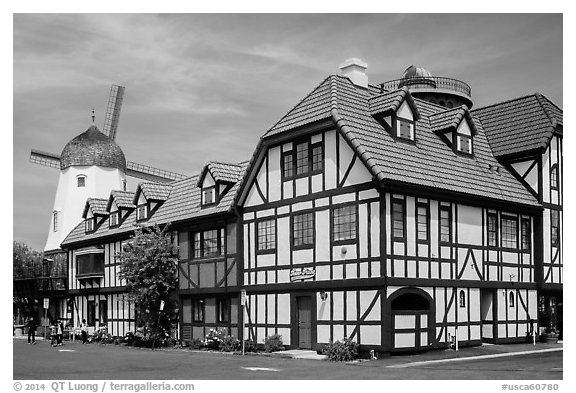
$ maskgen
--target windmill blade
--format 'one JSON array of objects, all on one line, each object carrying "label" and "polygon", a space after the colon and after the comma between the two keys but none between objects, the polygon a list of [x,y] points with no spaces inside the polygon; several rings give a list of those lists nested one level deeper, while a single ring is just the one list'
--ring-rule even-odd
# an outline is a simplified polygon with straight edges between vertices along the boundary
[{"label": "windmill blade", "polygon": [[126,174],[129,176],[151,181],[164,183],[187,178],[188,176],[181,174],[157,168],[142,164],[127,161],[126,170]]},{"label": "windmill blade", "polygon": [[57,154],[42,151],[34,149],[31,149],[30,162],[40,165],[60,169],[60,156]]},{"label": "windmill blade", "polygon": [[119,120],[120,112],[122,104],[125,87],[116,85],[112,85],[111,87],[109,99],[103,128],[103,133],[108,136],[113,140],[115,140]]}]

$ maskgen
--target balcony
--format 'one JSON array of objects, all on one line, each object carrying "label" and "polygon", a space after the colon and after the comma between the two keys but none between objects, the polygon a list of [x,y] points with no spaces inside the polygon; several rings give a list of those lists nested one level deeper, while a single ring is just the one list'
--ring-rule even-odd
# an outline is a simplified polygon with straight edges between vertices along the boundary
[{"label": "balcony", "polygon": [[435,91],[455,94],[471,100],[471,89],[469,85],[462,81],[447,77],[425,76],[414,76],[388,81],[379,85],[382,93],[386,90],[395,90],[405,86],[412,91],[423,91],[431,92]]}]

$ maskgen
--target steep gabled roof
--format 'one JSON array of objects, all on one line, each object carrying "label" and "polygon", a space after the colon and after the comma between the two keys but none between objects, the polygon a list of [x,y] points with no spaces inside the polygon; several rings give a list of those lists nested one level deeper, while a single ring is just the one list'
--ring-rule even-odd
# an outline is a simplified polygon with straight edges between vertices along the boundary
[{"label": "steep gabled roof", "polygon": [[216,182],[217,181],[227,183],[236,183],[242,177],[243,171],[243,163],[226,163],[215,161],[211,161],[207,164],[206,164],[202,171],[198,181],[198,186],[200,186],[205,176],[207,171],[209,171]]},{"label": "steep gabled roof", "polygon": [[[501,166],[492,153],[480,121],[471,117],[472,125],[476,128],[477,134],[474,139],[474,155],[469,157],[458,155],[431,130],[430,117],[446,109],[419,99],[413,99],[421,117],[416,123],[415,132],[416,136],[415,143],[404,143],[393,138],[371,114],[370,101],[373,96],[381,94],[379,90],[371,87],[367,89],[358,87],[347,78],[333,74],[326,79],[291,110],[263,136],[257,151],[259,151],[266,139],[326,118],[328,113],[339,131],[352,147],[375,178],[384,183],[389,182],[428,187],[439,190],[471,195],[494,200],[535,206],[539,206],[538,202],[531,193],[504,168],[497,172],[489,169]],[[252,166],[258,159],[255,155],[252,160]]]},{"label": "steep gabled roof", "polygon": [[141,182],[137,187],[134,196],[133,203],[137,204],[140,193],[143,193],[146,200],[165,201],[169,196],[172,189],[172,184],[174,183],[165,184],[149,182]]},{"label": "steep gabled roof", "polygon": [[449,130],[456,130],[465,118],[471,128],[471,132],[475,135],[478,133],[471,115],[467,107],[463,105],[462,106],[435,113],[429,116],[431,130],[434,132],[441,132]]},{"label": "steep gabled roof", "polygon": [[525,96],[473,110],[472,115],[480,119],[494,154],[498,158],[531,151],[545,149],[558,125],[563,126],[563,111],[541,94],[537,93]]},{"label": "steep gabled roof", "polygon": [[83,213],[82,218],[86,218],[89,209],[93,215],[104,215],[104,216],[108,215],[107,204],[108,200],[104,199],[96,198],[88,198],[85,205]]},{"label": "steep gabled roof", "polygon": [[106,208],[109,212],[113,201],[115,202],[117,207],[120,208],[133,209],[136,207],[133,202],[134,198],[134,192],[116,190],[112,190]]},{"label": "steep gabled roof", "polygon": [[[239,187],[241,178],[238,182],[237,181],[218,203],[207,207],[201,207],[201,190],[197,185],[199,174],[182,180],[171,182],[171,191],[165,201],[145,224],[147,226],[151,226],[155,224],[176,223],[196,218],[207,217],[211,215],[230,212],[232,209],[232,203],[235,197]],[[62,243],[62,247],[68,248],[79,242],[90,241],[106,236],[119,235],[123,234],[127,236],[132,233],[137,226],[135,214],[131,213],[119,226],[111,228],[107,225],[102,225],[93,233],[85,233],[83,224],[81,223],[69,233]],[[247,161],[239,164],[241,172],[242,177],[247,169]]]},{"label": "steep gabled roof", "polygon": [[407,101],[414,115],[414,120],[421,118],[417,108],[417,107],[407,87],[403,87],[400,89],[387,92],[370,97],[369,102],[370,112],[372,116],[379,115],[386,115],[392,112],[396,112],[404,101]]}]

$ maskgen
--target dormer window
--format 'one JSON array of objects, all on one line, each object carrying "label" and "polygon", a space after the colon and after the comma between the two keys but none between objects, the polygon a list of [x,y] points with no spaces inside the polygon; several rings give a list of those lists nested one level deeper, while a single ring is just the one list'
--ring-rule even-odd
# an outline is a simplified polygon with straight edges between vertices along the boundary
[{"label": "dormer window", "polygon": [[85,232],[93,232],[94,230],[94,218],[87,218],[85,221]]},{"label": "dormer window", "polygon": [[405,119],[399,118],[397,120],[397,129],[396,136],[399,138],[405,139],[409,140],[414,141],[414,126],[413,122]]},{"label": "dormer window", "polygon": [[86,176],[82,175],[78,175],[80,176],[77,176],[77,187],[85,187],[86,185]]},{"label": "dormer window", "polygon": [[216,203],[216,197],[215,193],[216,187],[214,186],[210,186],[212,187],[207,187],[202,189],[202,205],[210,205]]},{"label": "dormer window", "polygon": [[472,137],[468,135],[465,135],[457,134],[457,147],[456,145],[458,152],[459,152],[471,155],[472,153]]},{"label": "dormer window", "polygon": [[137,221],[139,221],[144,220],[148,218],[148,204],[146,203],[144,204],[138,205],[137,210]]},{"label": "dormer window", "polygon": [[110,227],[114,227],[118,225],[119,225],[119,212],[117,211],[113,211],[115,212],[111,212],[109,218],[109,223]]}]

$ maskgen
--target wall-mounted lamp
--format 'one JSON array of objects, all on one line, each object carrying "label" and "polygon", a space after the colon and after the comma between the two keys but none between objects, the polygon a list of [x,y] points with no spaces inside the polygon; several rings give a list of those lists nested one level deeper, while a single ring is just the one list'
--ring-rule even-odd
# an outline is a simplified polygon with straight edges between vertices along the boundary
[{"label": "wall-mounted lamp", "polygon": [[328,295],[325,291],[321,291],[320,293],[320,297],[323,302],[327,300],[328,296]]},{"label": "wall-mounted lamp", "polygon": [[509,274],[509,280],[512,281],[513,281],[513,279],[517,276],[514,274]]},{"label": "wall-mounted lamp", "polygon": [[344,245],[343,247],[342,245],[341,250],[342,255],[345,255],[347,253],[347,249]]}]

